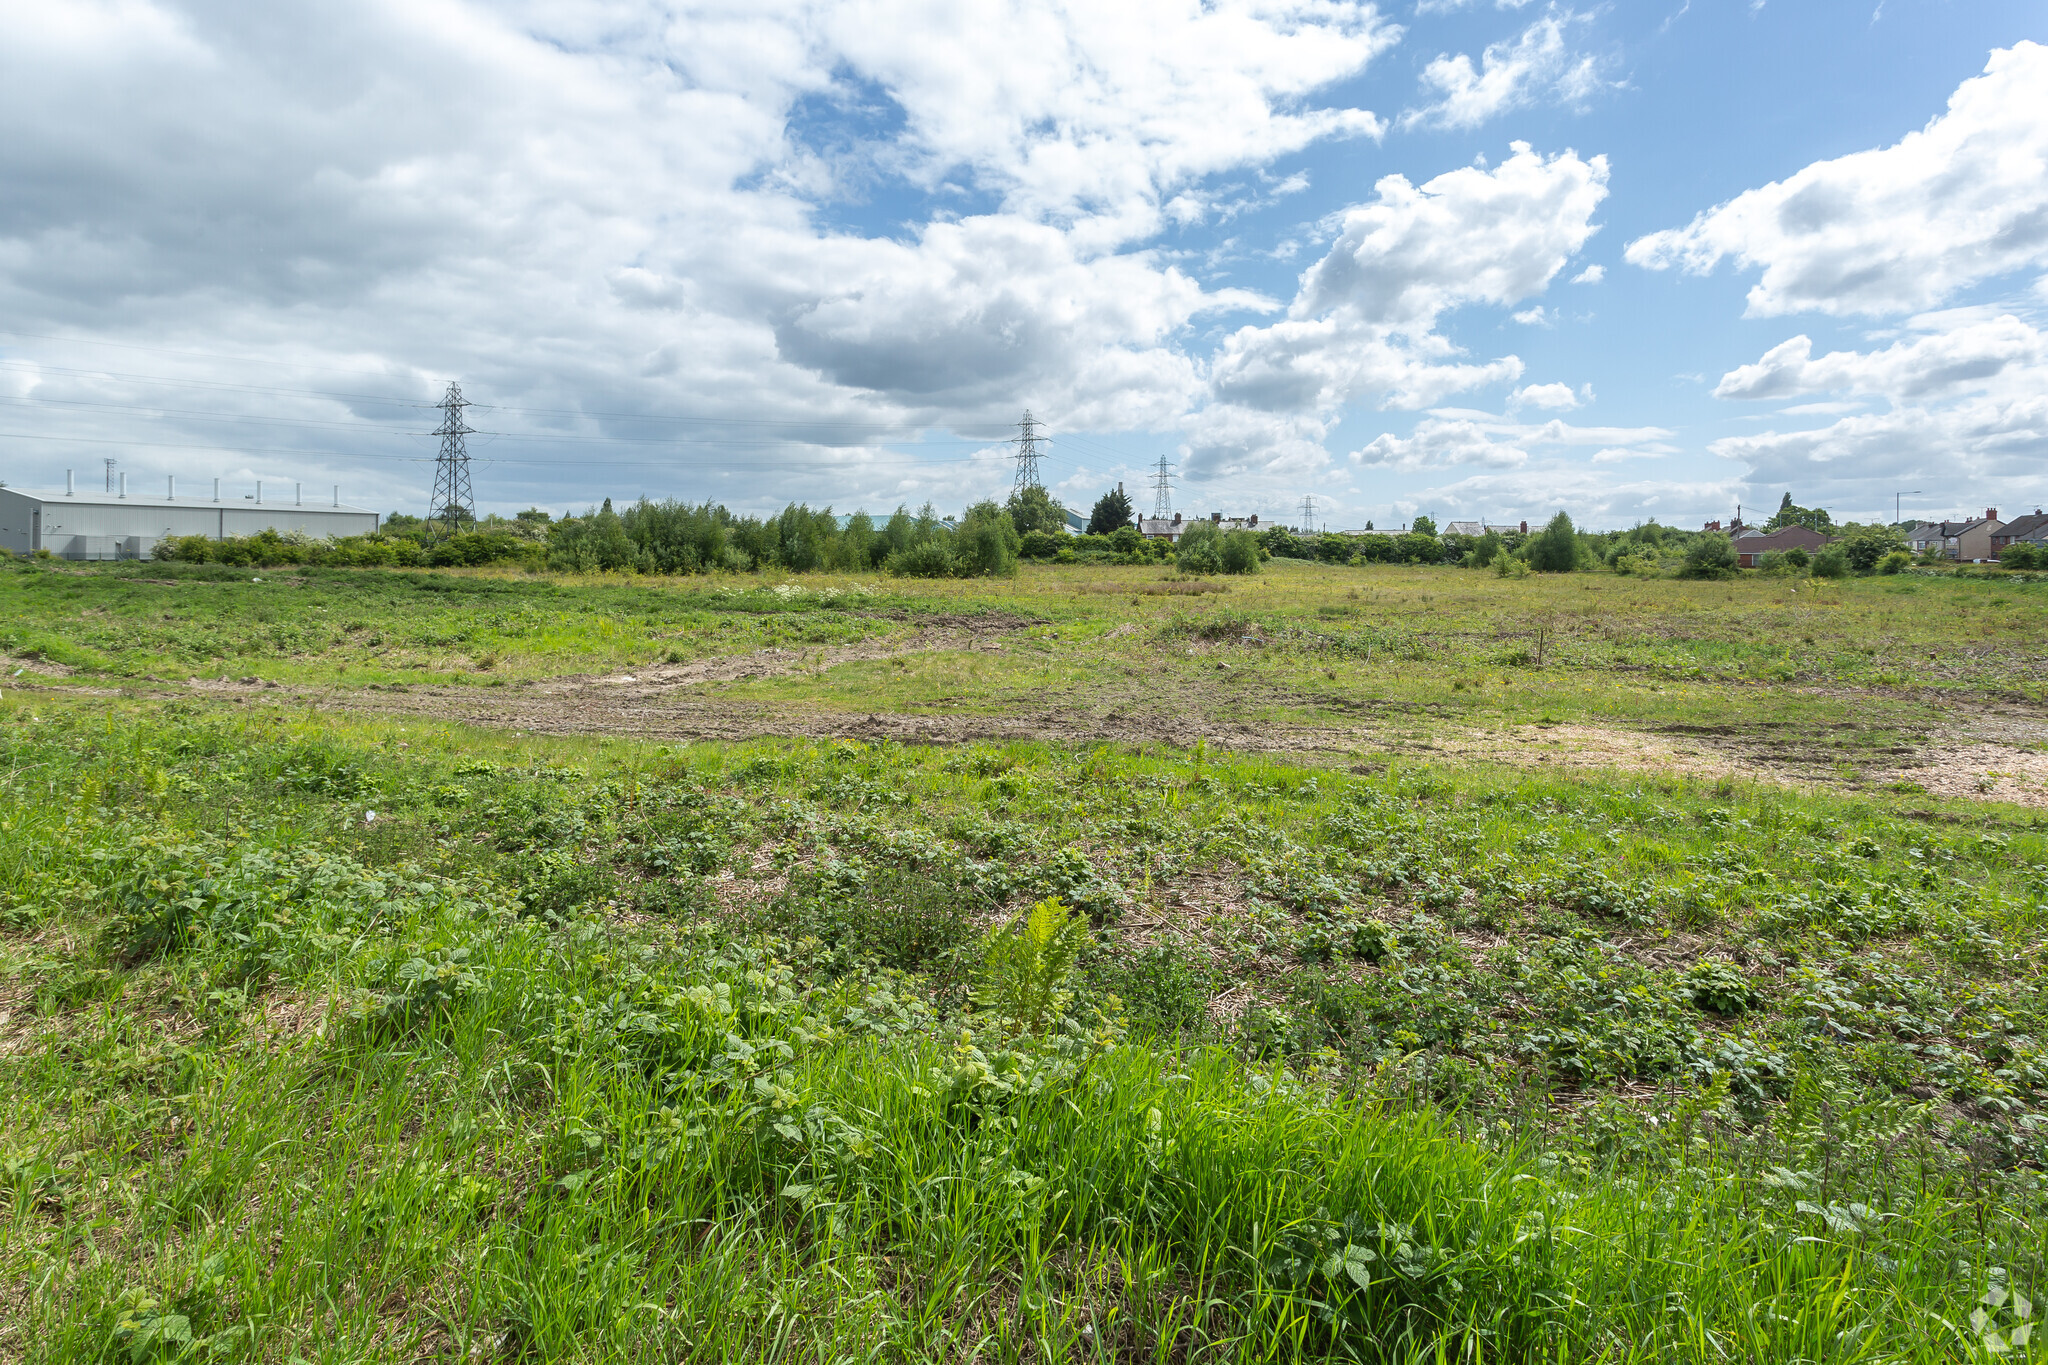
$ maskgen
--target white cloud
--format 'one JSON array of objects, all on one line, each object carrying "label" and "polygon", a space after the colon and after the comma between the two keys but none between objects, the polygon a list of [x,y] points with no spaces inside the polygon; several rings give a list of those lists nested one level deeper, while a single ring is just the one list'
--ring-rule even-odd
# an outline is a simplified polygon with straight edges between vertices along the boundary
[{"label": "white cloud", "polygon": [[1992,321],[1967,325],[1908,341],[1903,340],[1880,352],[1835,351],[1814,359],[1810,338],[1802,334],[1770,350],[1757,362],[1727,373],[1714,391],[1716,397],[1734,399],[1771,399],[1823,392],[1877,393],[1902,403],[1968,387],[1982,387],[2014,366],[2041,365],[2048,356],[2048,347],[2039,331],[2007,314]]},{"label": "white cloud", "polygon": [[1526,326],[1548,326],[1552,324],[1552,318],[1544,306],[1536,305],[1526,309],[1518,311],[1512,314],[1513,321]]},{"label": "white cloud", "polygon": [[1731,507],[1743,492],[1738,477],[1678,479],[1666,478],[1622,480],[1606,467],[1535,460],[1508,470],[1473,474],[1454,482],[1433,486],[1415,495],[1418,504],[1439,510],[1439,519],[1483,516],[1492,521],[1528,520],[1533,530],[1560,509],[1566,511],[1580,527],[1607,528],[1655,519],[1669,525],[1691,525],[1700,508]]},{"label": "white cloud", "polygon": [[1607,162],[1569,152],[1547,158],[1516,142],[1510,157],[1491,170],[1461,167],[1416,187],[1399,175],[1382,178],[1372,201],[1344,213],[1332,249],[1305,272],[1286,319],[1266,326],[1246,326],[1228,338],[1210,366],[1210,406],[1190,419],[1190,472],[1255,466],[1267,446],[1296,459],[1299,442],[1318,440],[1337,410],[1354,399],[1371,398],[1384,407],[1426,407],[1456,393],[1520,378],[1522,363],[1513,355],[1475,363],[1434,330],[1443,312],[1468,304],[1511,305],[1545,289],[1595,230],[1591,216],[1606,194]]},{"label": "white cloud", "polygon": [[1597,263],[1589,265],[1572,278],[1570,282],[1574,284],[1585,284],[1589,285],[1601,283],[1605,277],[1605,266]]},{"label": "white cloud", "polygon": [[1677,229],[1650,234],[1627,245],[1625,259],[1645,268],[1706,272],[1726,258],[1763,273],[1748,295],[1748,315],[1762,317],[1807,310],[1836,314],[1898,314],[1932,306],[1972,283],[2048,262],[2048,46],[2025,41],[1993,53],[1983,74],[1960,85],[1945,112],[1892,146],[1811,164],[1787,179],[1745,192]]},{"label": "white cloud", "polygon": [[1401,127],[1473,128],[1496,116],[1550,97],[1568,104],[1583,101],[1603,85],[1595,57],[1571,52],[1567,39],[1568,28],[1587,17],[1554,7],[1514,39],[1487,46],[1477,67],[1466,53],[1439,55],[1426,66],[1420,79],[1428,102],[1401,114]]},{"label": "white cloud", "polygon": [[1540,407],[1549,410],[1569,410],[1579,405],[1579,396],[1570,385],[1560,382],[1519,387],[1509,395],[1508,404],[1510,409],[1526,406]]},{"label": "white cloud", "polygon": [[1959,492],[1982,488],[1985,498],[2024,496],[2036,502],[2048,493],[2048,336],[2009,314],[1986,319],[1975,308],[1913,319],[1926,332],[1872,351],[1832,351],[1815,358],[1809,337],[1797,336],[1724,376],[1715,392],[1723,398],[1758,400],[1831,393],[1863,395],[1884,403],[1884,411],[1865,411],[1865,401],[1830,400],[1786,406],[1773,419],[1834,418],[1820,428],[1775,430],[1713,442],[1711,451],[1747,465],[1753,483],[1766,487],[1797,486],[1811,499],[1845,501],[1852,507],[1877,508],[1898,481]]},{"label": "white cloud", "polygon": [[[1267,181],[1268,166],[1322,138],[1378,136],[1380,118],[1315,94],[1358,73],[1400,36],[1373,5],[1352,0],[1143,0],[1107,7],[1038,0],[957,8],[894,0],[473,5],[460,0],[210,7],[170,0],[82,0],[16,9],[0,52],[1,311],[15,328],[266,359],[276,385],[427,397],[451,374],[489,403],[506,500],[591,489],[586,456],[644,459],[648,489],[766,501],[787,493],[854,506],[915,485],[957,501],[960,471],[888,457],[877,436],[951,430],[985,437],[1027,403],[1060,424],[1120,427],[1168,424],[1204,391],[1205,368],[1186,353],[1186,325],[1217,308],[1263,308],[1251,294],[1211,290],[1142,245],[1168,218],[1232,212],[1204,181],[1240,169],[1262,199],[1299,190],[1302,177]],[[356,453],[374,447],[375,498],[416,501],[421,445],[404,422],[331,433],[281,426],[252,454],[136,454],[186,473],[303,469],[310,480],[363,469]],[[217,392],[202,405],[297,421],[373,421],[359,404]],[[249,447],[219,422],[108,418],[65,431]],[[44,374],[38,394],[166,404],[164,389]],[[197,381],[248,378],[248,367],[189,357],[151,359],[149,371]],[[911,221],[868,230],[845,225],[878,185],[908,203]],[[514,414],[511,409],[689,414],[727,425],[678,429],[598,416]],[[640,447],[573,445],[575,439],[628,434]],[[525,474],[520,457],[553,457],[554,472]]]},{"label": "white cloud", "polygon": [[1421,420],[1408,439],[1384,434],[1351,455],[1359,463],[1409,470],[1465,464],[1511,467],[1525,463],[1530,447],[1606,447],[1594,461],[1605,462],[1600,456],[1614,456],[1616,447],[1636,446],[1625,454],[1653,456],[1671,452],[1663,443],[1673,433],[1658,427],[1632,428],[1578,426],[1556,419],[1529,425],[1488,413],[1440,408]]}]

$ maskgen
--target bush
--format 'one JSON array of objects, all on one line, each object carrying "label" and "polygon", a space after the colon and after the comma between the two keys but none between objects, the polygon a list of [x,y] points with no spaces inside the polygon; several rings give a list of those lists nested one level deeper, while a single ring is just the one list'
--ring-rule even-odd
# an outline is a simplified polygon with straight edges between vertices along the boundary
[{"label": "bush", "polygon": [[951,577],[954,572],[954,561],[950,548],[941,540],[929,540],[890,555],[884,565],[887,572],[898,577],[936,578]]},{"label": "bush", "polygon": [[1063,534],[1039,530],[1024,532],[1021,538],[1019,554],[1022,558],[1034,560],[1053,560],[1058,554],[1066,538]]},{"label": "bush", "polygon": [[1888,554],[1906,549],[1903,536],[1892,527],[1881,525],[1869,525],[1854,528],[1837,543],[1847,563],[1855,572],[1863,574],[1874,572],[1882,559]]},{"label": "bush", "polygon": [[1809,569],[1813,557],[1802,547],[1794,546],[1783,552],[1783,562],[1791,568],[1800,570]]},{"label": "bush", "polygon": [[1129,557],[1135,557],[1145,548],[1146,542],[1141,532],[1134,525],[1126,524],[1115,529],[1110,536],[1111,547],[1116,553]]},{"label": "bush", "polygon": [[1224,572],[1223,549],[1224,535],[1214,523],[1207,521],[1195,521],[1185,529],[1176,547],[1176,563],[1182,572],[1193,574],[1214,574]]},{"label": "bush", "polygon": [[1717,533],[1701,534],[1687,551],[1680,576],[1692,579],[1719,579],[1732,576],[1737,567],[1737,558],[1730,539]]},{"label": "bush", "polygon": [[1839,578],[1848,576],[1851,567],[1847,555],[1840,545],[1831,545],[1823,550],[1814,560],[1811,569],[1812,576],[1820,578]]},{"label": "bush", "polygon": [[1907,550],[1894,550],[1878,561],[1877,570],[1880,574],[1894,575],[1911,566],[1913,561],[1912,555]]},{"label": "bush", "polygon": [[1492,566],[1499,577],[1506,579],[1517,579],[1529,577],[1531,571],[1529,565],[1523,560],[1511,554],[1503,552],[1494,557]]},{"label": "bush", "polygon": [[1999,561],[2002,567],[2011,569],[2030,570],[2044,567],[2044,550],[2048,548],[2029,542],[2014,542],[2004,548]]},{"label": "bush", "polygon": [[1263,555],[1262,548],[1255,533],[1242,530],[1230,532],[1222,538],[1221,560],[1223,572],[1233,574],[1255,574],[1260,571]]},{"label": "bush", "polygon": [[1015,574],[1021,540],[1007,512],[992,501],[985,501],[968,508],[954,539],[953,557],[956,572],[963,576],[1010,576]]}]

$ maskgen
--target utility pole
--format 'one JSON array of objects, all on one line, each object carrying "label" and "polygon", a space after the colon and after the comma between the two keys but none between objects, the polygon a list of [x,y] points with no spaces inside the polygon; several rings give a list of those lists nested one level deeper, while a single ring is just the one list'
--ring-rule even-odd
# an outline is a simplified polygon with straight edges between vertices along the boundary
[{"label": "utility pole", "polygon": [[1040,425],[1027,408],[1019,424],[1020,435],[1010,443],[1017,446],[1017,467],[1012,494],[1013,498],[1027,488],[1042,487],[1038,466],[1040,455],[1040,444],[1047,439],[1038,434]]},{"label": "utility pole", "polygon": [[1304,534],[1314,534],[1315,501],[1312,495],[1308,495],[1303,498],[1301,506],[1301,529]]},{"label": "utility pole", "polygon": [[113,457],[105,457],[103,461],[105,473],[105,491],[111,494],[114,490],[114,471],[117,464],[117,459]]},{"label": "utility pole", "polygon": [[430,540],[457,533],[463,520],[475,521],[475,514],[465,436],[474,431],[465,422],[462,409],[470,405],[463,397],[458,383],[451,381],[440,405],[444,415],[440,426],[432,433],[443,438],[437,462],[435,487],[426,522],[427,535]]},{"label": "utility pole", "polygon": [[1895,492],[1895,515],[1894,520],[1895,524],[1902,519],[1901,510],[1903,495],[1920,495],[1923,490],[1905,490]]},{"label": "utility pole", "polygon": [[1165,520],[1171,518],[1173,485],[1170,476],[1171,466],[1165,456],[1161,455],[1156,466],[1154,512],[1154,519]]}]

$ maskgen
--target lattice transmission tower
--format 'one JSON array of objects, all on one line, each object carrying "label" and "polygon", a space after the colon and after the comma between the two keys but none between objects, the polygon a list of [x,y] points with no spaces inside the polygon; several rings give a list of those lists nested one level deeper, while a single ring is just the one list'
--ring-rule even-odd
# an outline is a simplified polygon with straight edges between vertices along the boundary
[{"label": "lattice transmission tower", "polygon": [[1314,532],[1315,501],[1312,495],[1308,495],[1303,498],[1301,509],[1301,529],[1305,534]]},{"label": "lattice transmission tower", "polygon": [[1020,435],[1010,443],[1017,446],[1017,466],[1013,489],[1013,497],[1027,488],[1042,486],[1038,463],[1041,454],[1040,446],[1049,440],[1038,433],[1040,425],[1027,408],[1019,424]]},{"label": "lattice transmission tower", "polygon": [[1163,454],[1155,465],[1154,490],[1154,519],[1167,520],[1172,516],[1172,495],[1174,488],[1171,478],[1172,466]]},{"label": "lattice transmission tower", "polygon": [[465,437],[474,431],[464,420],[463,409],[471,404],[463,397],[458,383],[451,381],[439,406],[445,416],[433,434],[443,438],[437,462],[435,486],[426,521],[429,539],[456,534],[464,521],[475,522],[475,512]]}]

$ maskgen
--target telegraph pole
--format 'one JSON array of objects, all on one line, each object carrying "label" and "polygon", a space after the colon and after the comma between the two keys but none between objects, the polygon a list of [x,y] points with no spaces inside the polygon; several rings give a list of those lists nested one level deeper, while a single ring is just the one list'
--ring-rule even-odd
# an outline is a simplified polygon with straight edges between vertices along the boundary
[{"label": "telegraph pole", "polygon": [[1165,456],[1161,455],[1156,465],[1154,518],[1158,520],[1168,520],[1172,514],[1172,498],[1173,486],[1170,475],[1172,467]]},{"label": "telegraph pole", "polygon": [[1027,408],[1019,424],[1020,435],[1010,443],[1017,446],[1017,467],[1012,494],[1013,498],[1027,488],[1042,487],[1038,464],[1041,452],[1039,447],[1046,439],[1039,434],[1040,425]]},{"label": "telegraph pole", "polygon": [[463,397],[458,383],[451,381],[440,405],[444,415],[441,424],[433,433],[443,439],[437,462],[435,487],[426,522],[427,538],[436,539],[459,532],[461,520],[475,521],[475,513],[465,436],[474,431],[464,421],[462,409],[470,405]]}]

